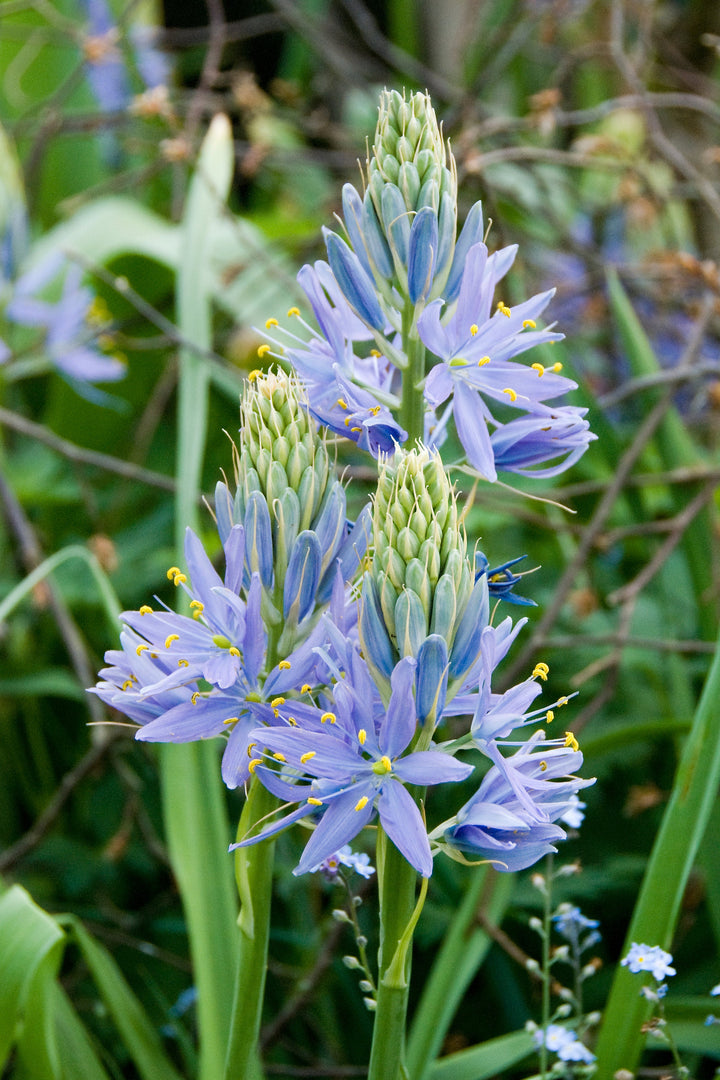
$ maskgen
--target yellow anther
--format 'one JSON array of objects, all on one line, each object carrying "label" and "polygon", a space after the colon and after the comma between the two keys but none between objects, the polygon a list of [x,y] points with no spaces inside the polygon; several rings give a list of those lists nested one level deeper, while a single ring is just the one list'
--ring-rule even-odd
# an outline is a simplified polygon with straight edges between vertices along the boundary
[{"label": "yellow anther", "polygon": [[528,328],[536,329],[536,325],[535,321],[531,319],[525,319],[522,324],[523,329]]},{"label": "yellow anther", "polygon": [[317,798],[313,797],[308,797],[307,801],[309,805],[318,806],[322,806],[323,804],[321,800]]},{"label": "yellow anther", "polygon": [[368,796],[363,796],[357,803],[354,808],[355,811],[359,811],[363,809],[368,802]]},{"label": "yellow anther", "polygon": [[301,764],[305,764],[311,760],[316,755],[316,751],[309,751],[300,756],[300,760]]},{"label": "yellow anther", "polygon": [[188,667],[190,662],[186,659],[180,659],[178,662],[178,666],[181,667]]},{"label": "yellow anther", "polygon": [[505,305],[503,301],[499,301],[497,305],[497,311],[508,317],[511,315],[511,311],[509,307]]},{"label": "yellow anther", "polygon": [[370,355],[376,358],[380,358],[382,357],[382,353],[378,350],[377,349],[373,349],[371,350],[370,351]]},{"label": "yellow anther", "polygon": [[342,409],[347,410],[348,406],[345,400],[341,398],[337,398],[337,403]]},{"label": "yellow anther", "polygon": [[201,616],[204,610],[204,604],[200,601],[196,600],[192,600],[190,603],[190,608],[193,609],[193,618],[197,619]]},{"label": "yellow anther", "polygon": [[274,759],[284,763],[286,760],[285,756],[281,753],[280,752],[276,752],[272,755]]},{"label": "yellow anther", "polygon": [[545,367],[540,363],[536,362],[531,365],[531,368],[537,371],[541,378],[545,371]]},{"label": "yellow anther", "polygon": [[131,678],[124,681],[121,687],[122,690],[125,691],[132,687],[133,687],[134,683],[132,678]]},{"label": "yellow anther", "polygon": [[365,744],[367,737],[367,733],[365,729],[360,729],[358,732],[358,740],[361,745]]},{"label": "yellow anther", "polygon": [[562,370],[563,366],[561,362],[556,362],[556,363],[552,365],[551,370],[556,373],[558,373]]},{"label": "yellow anther", "polygon": [[336,723],[336,715],[332,712],[328,711],[323,713],[321,717],[321,722],[324,723],[328,721],[331,723]]},{"label": "yellow anther", "polygon": [[159,655],[159,654],[152,652],[150,652],[149,655],[152,659],[157,659]]},{"label": "yellow anther", "polygon": [[563,696],[556,703],[558,707],[561,707],[567,704],[568,704],[569,699],[567,697]]},{"label": "yellow anther", "polygon": [[544,681],[546,681],[549,673],[549,666],[543,662],[538,662],[535,666],[532,673],[532,677],[538,677]]},{"label": "yellow anther", "polygon": [[370,407],[368,411],[374,416],[377,416],[381,410],[381,406],[377,405],[379,406],[371,407]]},{"label": "yellow anther", "polygon": [[477,324],[472,324],[470,328],[470,332],[471,336],[476,336],[479,330],[479,328]]},{"label": "yellow anther", "polygon": [[184,583],[188,580],[185,574],[178,572],[173,579],[173,583],[176,587],[180,585],[178,584]]},{"label": "yellow anther", "polygon": [[358,433],[362,431],[362,427],[354,426],[349,430],[353,433]]},{"label": "yellow anther", "polygon": [[254,774],[257,765],[262,764],[262,758],[253,758],[249,763],[248,769],[251,774]]},{"label": "yellow anther", "polygon": [[171,566],[167,571],[167,575],[168,580],[181,574],[181,569],[175,566]]},{"label": "yellow anther", "polygon": [[247,754],[248,758],[252,759],[253,755],[253,751],[255,747],[257,744],[253,742],[248,745],[247,750]]},{"label": "yellow anther", "polygon": [[173,641],[179,640],[179,634],[169,634],[165,641],[165,648],[168,649]]},{"label": "yellow anther", "polygon": [[195,691],[191,696],[191,704],[196,705],[198,700],[201,695],[199,691]]},{"label": "yellow anther", "polygon": [[268,318],[265,323],[266,328],[269,329],[274,326],[278,326],[279,324],[277,318]]},{"label": "yellow anther", "polygon": [[546,721],[548,724],[552,722],[554,720],[555,716],[554,712],[552,710],[548,710],[546,714]]},{"label": "yellow anther", "polygon": [[230,717],[223,720],[223,725],[228,726],[236,724],[238,721],[238,717]]},{"label": "yellow anther", "polygon": [[253,369],[248,375],[248,382],[253,383],[257,378],[262,375],[262,371],[258,369]]},{"label": "yellow anther", "polygon": [[287,670],[291,669],[291,663],[287,660],[283,660],[278,663],[278,670]]},{"label": "yellow anther", "polygon": [[140,656],[143,651],[149,650],[149,645],[145,644],[137,645],[136,651],[136,655]]},{"label": "yellow anther", "polygon": [[490,361],[490,357],[488,356],[484,356],[477,362],[479,367],[481,367],[486,365],[491,362]]},{"label": "yellow anther", "polygon": [[301,693],[306,693],[311,692],[312,688],[310,684],[306,683],[302,685],[301,689]]},{"label": "yellow anther", "polygon": [[139,613],[143,615],[149,614],[153,612],[153,610],[150,606],[146,605],[140,606]]},{"label": "yellow anther", "polygon": [[547,762],[544,760],[540,762],[540,768],[542,772],[546,771],[547,767]]},{"label": "yellow anther", "polygon": [[261,358],[271,351],[271,346],[267,342],[258,347],[257,351],[257,355]]},{"label": "yellow anther", "polygon": [[279,718],[279,710],[276,708],[273,709],[273,714],[276,719]]},{"label": "yellow anther", "polygon": [[290,317],[294,316],[299,317],[300,315],[300,310],[296,307],[291,307],[287,312],[287,316]]},{"label": "yellow anther", "polygon": [[285,703],[285,698],[281,696],[272,699],[270,703],[271,707],[275,708]]},{"label": "yellow anther", "polygon": [[577,740],[573,733],[569,731],[565,733],[565,739],[564,746],[572,748],[573,752],[579,750],[579,745]]},{"label": "yellow anther", "polygon": [[392,772],[392,763],[390,759],[387,755],[383,755],[380,760],[387,772]]},{"label": "yellow anther", "polygon": [[352,421],[352,418],[353,417],[349,416],[345,418],[344,422],[345,426],[349,426]]},{"label": "yellow anther", "polygon": [[515,402],[517,399],[517,392],[511,388],[504,388],[502,392],[507,394],[512,402]]},{"label": "yellow anther", "polygon": [[287,718],[287,722],[292,726],[298,726],[297,723],[296,719],[292,716],[288,716]]},{"label": "yellow anther", "polygon": [[228,650],[229,654],[235,657],[240,657],[241,655],[240,650],[235,646],[231,646]]}]

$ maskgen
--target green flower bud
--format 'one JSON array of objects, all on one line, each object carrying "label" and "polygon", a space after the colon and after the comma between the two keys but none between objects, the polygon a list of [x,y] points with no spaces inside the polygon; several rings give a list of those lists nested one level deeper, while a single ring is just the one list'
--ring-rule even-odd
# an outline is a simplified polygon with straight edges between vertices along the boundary
[{"label": "green flower bud", "polygon": [[455,495],[438,453],[422,447],[411,451],[398,450],[393,459],[382,465],[374,503],[373,524],[374,551],[371,570],[388,634],[400,655],[415,654],[428,633],[440,633],[451,643],[458,613],[464,610],[473,582],[466,552],[466,538],[458,517]]},{"label": "green flower bud", "polygon": [[294,533],[308,529],[316,516],[326,495],[331,478],[330,463],[326,446],[308,410],[306,396],[297,378],[279,370],[265,373],[256,372],[248,383],[241,405],[241,441],[237,464],[239,501],[243,504],[252,490],[260,490],[266,498],[274,530],[287,523],[287,511],[279,516],[278,510],[286,490],[291,489],[299,497],[300,517]]},{"label": "green flower bud", "polygon": [[378,120],[371,156],[368,161],[368,182],[378,215],[382,218],[380,198],[382,185],[390,183],[400,188],[407,211],[414,212],[426,205],[432,205],[429,200],[430,182],[434,180],[436,205],[441,194],[447,190],[456,201],[457,193],[457,181],[455,161],[444,141],[429,95],[421,92],[411,94],[409,99],[394,90],[382,92]]}]

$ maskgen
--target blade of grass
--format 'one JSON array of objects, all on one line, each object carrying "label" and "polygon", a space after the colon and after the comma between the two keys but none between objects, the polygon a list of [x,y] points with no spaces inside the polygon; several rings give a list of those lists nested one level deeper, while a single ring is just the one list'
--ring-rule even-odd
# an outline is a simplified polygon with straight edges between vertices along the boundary
[{"label": "blade of grass", "polygon": [[533,1037],[526,1031],[519,1031],[493,1039],[474,1047],[460,1051],[436,1062],[431,1067],[428,1075],[430,1080],[481,1080],[498,1075],[501,1071],[521,1061],[533,1052]]},{"label": "blade of grass", "polygon": [[[720,710],[717,705],[720,688],[720,641],[684,747],[671,795],[652,851],[622,955],[626,955],[632,941],[670,948],[684,890],[711,813],[720,782]],[[637,980],[625,968],[617,967],[597,1046],[597,1080],[612,1080],[619,1068],[634,1070],[645,1040],[641,1028],[652,1007],[639,993]]]}]

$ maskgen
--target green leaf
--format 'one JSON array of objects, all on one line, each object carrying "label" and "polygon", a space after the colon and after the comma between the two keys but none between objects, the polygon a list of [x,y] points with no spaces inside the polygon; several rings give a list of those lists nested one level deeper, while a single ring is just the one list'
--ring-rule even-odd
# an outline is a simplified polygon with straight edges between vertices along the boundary
[{"label": "green leaf", "polygon": [[108,1074],[102,1065],[86,1029],[79,1019],[64,991],[59,985],[54,984],[52,998],[50,1005],[54,1016],[58,1051],[62,1072],[63,1080],[109,1080]]},{"label": "green leaf", "polygon": [[22,886],[14,885],[0,897],[0,992],[0,1071],[5,1064],[17,1037],[22,1048],[22,1056],[33,1080],[55,1080],[59,1075],[57,1049],[54,1043],[54,1030],[46,1007],[48,980],[54,978],[59,966],[64,938],[63,932],[54,920],[37,906]]},{"label": "green leaf", "polygon": [[436,1062],[430,1069],[428,1075],[429,1080],[484,1080],[521,1061],[534,1051],[532,1036],[527,1031],[518,1031],[486,1042],[472,1048],[460,1051]]},{"label": "green leaf", "polygon": [[141,1077],[145,1080],[180,1080],[180,1076],[170,1062],[163,1050],[158,1032],[130,987],[109,952],[93,939],[75,916],[63,916],[62,921],[79,948],[104,1002]]}]

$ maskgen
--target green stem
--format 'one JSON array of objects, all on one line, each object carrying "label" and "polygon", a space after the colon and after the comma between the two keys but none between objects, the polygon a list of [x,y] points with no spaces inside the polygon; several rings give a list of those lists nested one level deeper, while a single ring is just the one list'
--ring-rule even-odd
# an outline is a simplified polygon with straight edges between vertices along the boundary
[{"label": "green stem", "polygon": [[404,309],[402,329],[403,347],[408,359],[408,365],[403,374],[402,399],[398,416],[400,424],[407,430],[409,446],[424,438],[424,398],[422,384],[425,374],[425,348],[418,336],[414,323],[414,306],[408,301]]},{"label": "green stem", "polygon": [[[224,1073],[225,1080],[254,1080],[263,1076],[257,1048],[261,1019],[267,966],[274,859],[274,841],[270,840],[245,848],[237,848],[235,856],[236,878],[241,905],[238,921],[238,963],[229,1042]],[[238,825],[238,841],[254,830],[261,820],[277,808],[278,800],[254,777]]]},{"label": "green stem", "polygon": [[[627,952],[632,942],[670,947],[686,883],[712,810],[720,780],[720,710],[716,707],[720,692],[720,641],[684,747],[672,792],[649,862],[623,952]],[[597,1080],[612,1080],[619,1069],[635,1070],[645,1039],[641,1029],[651,1007],[640,995],[637,979],[624,968],[617,968],[597,1046]]]},{"label": "green stem", "polygon": [[543,978],[542,995],[542,1024],[543,1040],[540,1046],[540,1072],[542,1080],[546,1077],[548,1064],[546,1040],[546,1035],[550,1020],[550,945],[551,923],[551,893],[553,877],[553,855],[547,854],[546,861],[545,885],[543,891],[543,922],[542,945],[542,974]]},{"label": "green stem", "polygon": [[379,827],[377,864],[380,887],[380,936],[378,993],[368,1080],[399,1080],[408,1076],[405,1066],[405,1033],[411,959],[411,939],[413,918],[416,913],[415,890],[417,873]]}]

